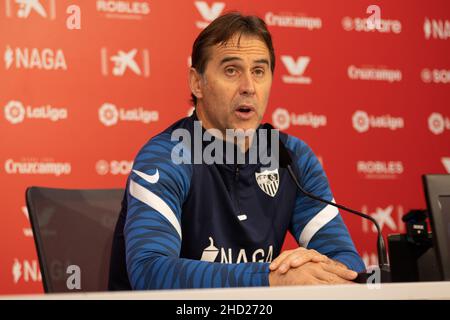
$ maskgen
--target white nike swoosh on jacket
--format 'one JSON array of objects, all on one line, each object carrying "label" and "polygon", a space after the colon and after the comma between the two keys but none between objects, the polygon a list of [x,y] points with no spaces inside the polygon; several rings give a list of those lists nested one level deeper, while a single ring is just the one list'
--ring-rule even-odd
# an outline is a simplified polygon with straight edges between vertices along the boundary
[{"label": "white nike swoosh on jacket", "polygon": [[132,171],[135,173],[140,177],[150,183],[153,184],[157,183],[159,179],[159,172],[157,168],[156,171],[153,175],[149,175],[145,173],[135,170]]}]

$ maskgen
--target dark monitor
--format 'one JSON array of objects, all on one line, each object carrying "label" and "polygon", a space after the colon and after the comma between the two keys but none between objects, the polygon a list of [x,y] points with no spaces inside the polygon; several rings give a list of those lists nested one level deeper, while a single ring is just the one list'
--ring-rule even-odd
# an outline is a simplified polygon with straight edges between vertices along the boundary
[{"label": "dark monitor", "polygon": [[428,210],[432,229],[434,246],[439,268],[441,273],[441,279],[448,281],[450,280],[450,174],[435,174],[431,175],[423,175],[423,181]]}]

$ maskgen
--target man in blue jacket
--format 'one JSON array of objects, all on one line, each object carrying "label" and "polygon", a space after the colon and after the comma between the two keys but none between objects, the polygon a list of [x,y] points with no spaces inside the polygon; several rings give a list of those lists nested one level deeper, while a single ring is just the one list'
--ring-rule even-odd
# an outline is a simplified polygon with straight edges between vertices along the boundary
[{"label": "man in blue jacket", "polygon": [[[334,201],[325,173],[313,152],[304,142],[292,136],[280,133],[275,145],[267,145],[261,122],[267,106],[275,67],[275,56],[270,34],[262,20],[254,16],[244,16],[239,13],[228,13],[218,18],[202,31],[194,42],[189,80],[195,111],[191,117],[182,119],[148,141],[137,155],[127,183],[121,216],[117,225],[111,264],[110,289],[149,289],[194,288],[350,283],[365,266],[355,248],[347,229],[337,209],[307,197],[298,191],[286,169],[273,160],[268,167],[259,153],[252,159],[252,146],[275,155],[280,140],[293,160],[295,174],[304,188],[311,193],[330,201]],[[291,232],[299,244],[299,249],[280,252],[287,231]],[[228,131],[251,132],[237,143],[236,135],[229,140]],[[213,160],[204,158],[209,154]]]}]

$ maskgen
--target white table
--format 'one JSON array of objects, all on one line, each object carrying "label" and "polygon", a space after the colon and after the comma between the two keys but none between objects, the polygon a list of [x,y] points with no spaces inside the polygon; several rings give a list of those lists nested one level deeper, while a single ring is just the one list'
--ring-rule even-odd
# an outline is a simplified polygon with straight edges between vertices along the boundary
[{"label": "white table", "polygon": [[247,288],[203,289],[169,290],[141,291],[111,292],[85,293],[44,294],[26,295],[13,295],[0,297],[0,299],[97,299],[103,300],[106,299],[135,299],[140,300],[145,299],[158,300],[250,300],[307,299],[337,299],[341,300],[354,299],[362,300],[369,299],[400,299],[404,300],[417,299],[450,299],[450,282],[423,282],[421,283],[397,283],[374,285],[361,284],[349,285],[323,286],[309,286]]}]

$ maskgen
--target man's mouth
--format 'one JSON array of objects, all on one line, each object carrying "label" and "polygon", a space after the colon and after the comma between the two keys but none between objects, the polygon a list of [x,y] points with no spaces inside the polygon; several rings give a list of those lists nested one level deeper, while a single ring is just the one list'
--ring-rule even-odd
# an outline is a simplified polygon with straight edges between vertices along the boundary
[{"label": "man's mouth", "polygon": [[235,110],[235,112],[236,116],[242,120],[247,120],[254,116],[255,112],[255,108],[253,106],[249,105],[239,105]]}]

